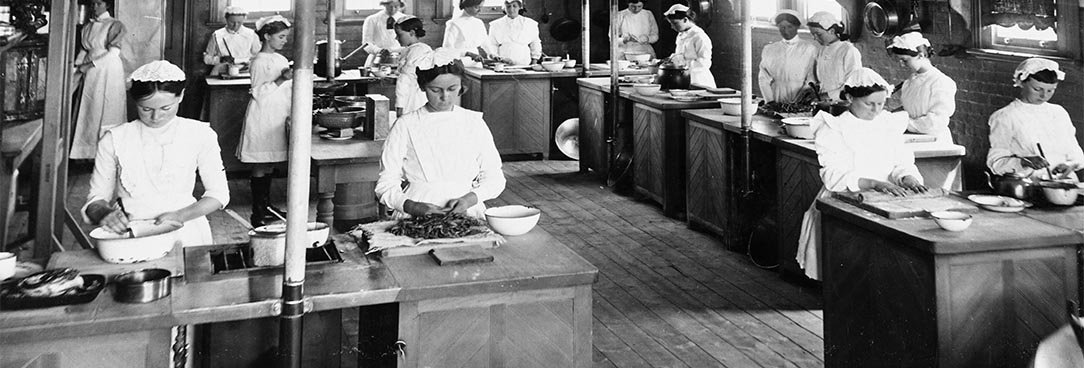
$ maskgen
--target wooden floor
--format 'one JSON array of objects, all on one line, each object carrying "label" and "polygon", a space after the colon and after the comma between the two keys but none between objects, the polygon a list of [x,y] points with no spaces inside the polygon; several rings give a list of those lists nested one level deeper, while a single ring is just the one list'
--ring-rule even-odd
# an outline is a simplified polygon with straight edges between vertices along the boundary
[{"label": "wooden floor", "polygon": [[[657,206],[613,193],[597,178],[578,172],[577,161],[525,161],[504,164],[509,186],[493,204],[524,204],[542,208],[541,226],[599,268],[600,272],[594,291],[594,367],[823,367],[823,325],[819,289],[784,282],[774,270],[759,269],[745,254],[724,250],[722,243],[711,236],[687,229],[684,223],[664,216]],[[217,243],[245,241],[245,229],[220,211],[209,216]],[[247,217],[250,198],[246,179],[230,180],[231,200],[229,207]],[[69,205],[75,213],[85,200],[87,174],[77,175],[70,188]],[[285,193],[283,179],[276,180],[273,193]],[[311,202],[310,217],[314,216],[315,201]],[[273,198],[281,204],[285,198]]]}]

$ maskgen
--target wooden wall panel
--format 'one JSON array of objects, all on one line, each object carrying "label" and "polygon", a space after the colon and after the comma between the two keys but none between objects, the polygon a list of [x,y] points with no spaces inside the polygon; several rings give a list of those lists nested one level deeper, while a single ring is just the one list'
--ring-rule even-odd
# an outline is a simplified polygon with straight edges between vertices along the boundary
[{"label": "wooden wall panel", "polygon": [[0,347],[0,367],[74,368],[119,368],[166,367],[171,366],[169,356],[169,347],[172,342],[169,329],[150,331],[139,331],[89,337],[72,338],[21,344],[5,344]]},{"label": "wooden wall panel", "polygon": [[645,195],[657,203],[665,205],[665,193],[667,189],[664,182],[665,176],[664,148],[665,142],[664,128],[665,124],[662,111],[642,104],[634,104],[632,113],[634,160],[634,182],[638,192]]},{"label": "wooden wall panel", "polygon": [[686,180],[686,209],[687,219],[691,227],[701,227],[722,236],[727,236],[729,179],[727,172],[727,153],[723,144],[723,133],[720,129],[692,121],[686,120],[686,143],[687,150],[686,163],[687,167]]}]

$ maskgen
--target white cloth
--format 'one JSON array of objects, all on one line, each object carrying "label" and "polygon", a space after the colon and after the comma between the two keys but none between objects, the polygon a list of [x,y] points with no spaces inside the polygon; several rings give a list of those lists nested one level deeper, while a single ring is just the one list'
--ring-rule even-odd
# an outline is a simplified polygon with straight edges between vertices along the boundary
[{"label": "white cloth", "polygon": [[1036,368],[1075,368],[1084,367],[1084,355],[1073,331],[1071,326],[1066,325],[1052,333],[1042,340],[1037,348],[1031,367]]},{"label": "white cloth", "polygon": [[[364,51],[369,55],[366,61],[366,66],[371,66],[376,54],[385,49],[391,52],[400,51],[402,48],[396,37],[394,29],[387,29],[387,23],[389,16],[386,12],[380,11],[365,18],[363,25],[362,42],[364,46]],[[396,12],[392,17],[396,22],[407,16],[401,12]]]},{"label": "white cloth", "polygon": [[950,119],[956,109],[955,96],[957,89],[957,85],[952,79],[936,68],[932,68],[923,73],[914,73],[904,82],[900,92],[900,99],[904,109],[911,119],[907,131],[916,133],[931,134],[936,136],[939,142],[952,143],[952,136],[949,127]]},{"label": "white cloth", "polygon": [[618,59],[622,59],[625,53],[648,53],[655,59],[656,53],[651,45],[658,41],[659,37],[659,31],[657,22],[652,12],[643,8],[637,13],[633,13],[626,8],[618,13],[618,39],[622,40],[627,36],[633,37],[635,41],[623,42],[619,44]]},{"label": "white cloth", "polygon": [[1048,103],[1038,104],[1029,104],[1018,99],[992,114],[989,119],[990,135],[990,147],[986,162],[989,169],[995,174],[1015,173],[1026,176],[1046,178],[1046,170],[1035,170],[1022,166],[1020,160],[1012,155],[1023,157],[1040,155],[1036,143],[1041,143],[1045,156],[1051,167],[1064,163],[1084,164],[1084,153],[1076,140],[1075,129],[1066,110],[1058,105]]},{"label": "white cloth", "polygon": [[433,51],[431,47],[422,42],[418,42],[405,48],[405,49],[399,60],[399,76],[396,82],[396,108],[402,108],[404,113],[413,111],[423,106],[428,102],[425,94],[419,86],[417,76],[417,68],[420,63],[426,63],[426,60],[431,60]]},{"label": "white cloth", "polygon": [[675,4],[668,8],[668,10],[663,14],[666,16],[672,15],[678,12],[682,12],[689,13],[690,8],[688,6],[681,4]]},{"label": "white cloth", "polygon": [[843,85],[850,73],[862,68],[861,53],[850,41],[838,41],[822,48],[816,60],[815,75],[820,86],[821,92],[826,93],[830,101],[839,101]]},{"label": "white cloth", "polygon": [[891,44],[887,47],[907,50],[918,52],[920,46],[930,47],[931,45],[929,41],[919,32],[910,32],[902,35],[896,36],[893,38]]},{"label": "white cloth", "polygon": [[125,74],[120,53],[124,30],[124,25],[106,12],[93,21],[86,24],[82,30],[81,49],[76,59],[76,63],[92,62],[93,66],[82,76],[82,91],[75,123],[75,130],[70,158],[75,159],[92,159],[96,153],[97,142],[108,129],[127,121]]},{"label": "white cloth", "polygon": [[845,87],[872,87],[879,86],[885,89],[886,93],[890,95],[893,91],[893,86],[886,81],[881,75],[872,69],[868,68],[860,68],[853,71],[847,76],[843,85]]},{"label": "white cloth", "polygon": [[789,40],[780,40],[763,47],[758,77],[760,92],[767,101],[794,102],[802,89],[807,88],[807,83],[814,80],[814,67],[819,48],[818,44],[795,37]]},{"label": "white cloth", "polygon": [[247,108],[241,137],[237,150],[237,156],[241,162],[250,163],[286,162],[288,153],[286,123],[291,113],[292,99],[292,79],[276,85],[275,81],[282,73],[283,69],[290,67],[289,62],[283,55],[273,52],[266,53],[260,52],[253,58],[250,66],[251,76],[250,100]]},{"label": "white cloth", "polygon": [[528,65],[533,60],[540,58],[542,54],[542,50],[538,24],[535,20],[521,15],[514,18],[502,17],[490,22],[487,52],[505,58],[512,59],[514,65]]},{"label": "white cloth", "polygon": [[678,65],[682,65],[688,67],[690,75],[690,83],[702,86],[712,88],[716,87],[715,80],[710,70],[712,63],[712,42],[708,35],[699,26],[693,25],[688,29],[678,34],[676,38],[676,48],[674,53],[671,57],[671,61]]},{"label": "white cloth", "polygon": [[187,80],[186,75],[183,70],[179,67],[165,60],[156,60],[143,65],[133,71],[129,78],[129,81],[154,82],[183,82]]},{"label": "white cloth", "polygon": [[1042,58],[1029,58],[1020,63],[1014,71],[1014,87],[1021,87],[1023,82],[1031,75],[1046,70],[1054,71],[1058,80],[1064,80],[1065,76],[1065,72],[1061,71],[1058,63],[1048,59]]},{"label": "white cloth", "polygon": [[[882,112],[872,120],[863,120],[846,111],[837,117],[822,111],[814,117],[815,135],[815,146],[821,168],[820,175],[824,187],[817,198],[826,198],[831,192],[860,191],[859,179],[864,178],[890,182],[899,185],[903,177],[912,176],[921,181],[922,177],[914,163],[913,151],[905,146],[902,135],[907,127],[908,119],[906,114]],[[813,203],[806,212],[803,221],[796,259],[805,270],[807,277],[820,280],[820,214]]]},{"label": "white cloth", "polygon": [[[99,144],[87,200],[81,212],[86,223],[86,209],[90,203],[101,200],[111,203],[117,198],[123,198],[125,209],[132,219],[152,219],[164,213],[178,210],[197,202],[192,195],[197,172],[205,189],[203,196],[216,199],[224,206],[229,203],[229,191],[216,134],[207,123],[179,117],[158,128],[150,128],[138,120],[109,129]],[[210,226],[204,216],[186,222],[178,233],[183,246],[211,245],[213,241]]]},{"label": "white cloth", "polygon": [[[483,201],[496,198],[505,188],[506,180],[501,169],[501,160],[488,127],[482,118],[481,113],[455,106],[451,112],[430,112],[426,107],[402,116],[395,124],[385,142],[381,160],[381,169],[375,191],[382,204],[394,209],[396,218],[409,217],[402,209],[407,199],[441,206],[472,191],[477,195],[479,202],[468,210],[468,214],[475,217],[483,217],[485,208]],[[405,190],[401,187],[405,180],[408,184]]]},{"label": "white cloth", "polygon": [[223,56],[232,56],[236,63],[248,62],[251,58],[261,50],[262,44],[258,36],[255,31],[242,25],[237,32],[232,32],[224,27],[213,32],[207,44],[206,49],[203,55],[203,62],[208,65],[216,65],[220,63]]}]

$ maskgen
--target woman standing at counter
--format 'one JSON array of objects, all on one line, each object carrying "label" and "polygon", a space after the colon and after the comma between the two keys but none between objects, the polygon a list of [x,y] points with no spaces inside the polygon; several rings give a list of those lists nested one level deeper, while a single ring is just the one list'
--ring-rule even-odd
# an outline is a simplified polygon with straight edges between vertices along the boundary
[{"label": "woman standing at counter", "polygon": [[542,51],[537,22],[523,15],[526,13],[521,0],[506,0],[504,4],[505,8],[505,16],[491,22],[488,40],[492,49],[487,51],[495,55],[506,62],[516,65],[526,65],[534,63],[541,58]]},{"label": "woman standing at counter", "polygon": [[[168,224],[180,229],[178,236],[183,246],[210,245],[213,240],[210,226],[205,216],[224,207],[229,202],[229,191],[220,154],[217,136],[208,123],[177,117],[178,106],[183,97],[186,75],[180,68],[166,61],[153,61],[132,72],[129,94],[136,103],[139,119],[110,129],[105,133],[98,146],[87,202],[81,211],[85,222],[102,226],[116,233],[123,233],[128,227],[129,219],[154,219],[157,224]],[[192,195],[197,171],[205,189],[203,196],[197,201]],[[120,206],[111,205],[115,200],[124,203],[122,212]]]},{"label": "woman standing at counter", "polygon": [[247,64],[253,56],[261,50],[262,44],[255,31],[244,26],[248,11],[236,6],[230,6],[225,9],[225,26],[213,32],[203,55],[203,60],[206,65],[213,66],[209,75],[219,75],[226,72],[229,64]]},{"label": "woman standing at counter", "polygon": [[[1021,90],[1018,98],[1005,107],[997,111],[989,117],[990,135],[990,147],[986,162],[991,172],[1000,175],[1011,173],[1038,178],[1047,178],[1046,170],[1039,170],[1049,166],[1055,175],[1076,178],[1075,171],[1084,168],[1084,154],[1076,140],[1075,129],[1066,110],[1058,105],[1048,103],[1065,74],[1054,61],[1041,58],[1030,58],[1021,63],[1014,72],[1014,86]],[[1044,152],[1039,152],[1037,144],[1041,144]],[[1045,160],[1040,154],[1045,152]]]},{"label": "woman standing at counter", "polygon": [[803,90],[807,88],[807,83],[814,80],[814,66],[819,49],[817,45],[798,37],[798,31],[802,24],[796,11],[787,9],[780,11],[774,19],[782,39],[766,46],[763,50],[758,77],[760,90],[766,101],[775,101],[788,103],[795,102]]},{"label": "woman standing at counter", "polygon": [[688,67],[690,75],[690,83],[711,88],[717,87],[710,69],[712,62],[712,42],[706,33],[694,23],[695,14],[690,12],[687,6],[679,4],[674,4],[664,13],[672,29],[678,32],[676,40],[676,48],[674,54],[669,57],[669,61],[677,65]]},{"label": "woman standing at counter", "polygon": [[419,38],[424,37],[425,33],[421,19],[411,16],[406,16],[398,21],[394,26],[398,42],[405,47],[404,51],[399,60],[399,76],[396,82],[396,110],[397,116],[416,110],[426,104],[426,97],[418,84],[416,72],[418,64],[422,59],[429,58],[433,51],[431,47],[424,43],[420,42]]},{"label": "woman standing at counter", "polygon": [[397,40],[393,27],[394,23],[406,16],[401,10],[403,3],[399,0],[382,0],[378,3],[385,9],[383,11],[375,13],[365,18],[363,22],[362,37],[363,48],[368,55],[364,66],[371,66],[374,62],[377,55],[383,53],[398,52],[402,47]]},{"label": "woman standing at counter", "polygon": [[292,81],[293,73],[288,60],[278,52],[285,47],[290,30],[290,21],[280,16],[276,15],[262,18],[256,22],[257,32],[263,43],[263,48],[252,60],[250,68],[251,72],[251,97],[246,112],[237,154],[238,160],[251,166],[250,186],[252,193],[252,208],[251,221],[253,226],[261,226],[276,219],[269,211],[271,177],[267,176],[273,169],[274,164],[285,162],[288,154],[286,125],[292,106]]},{"label": "woman standing at counter", "polygon": [[465,57],[463,61],[466,66],[478,65],[474,60],[481,60],[478,50],[488,38],[485,23],[476,16],[480,12],[483,0],[463,0],[458,7],[462,10],[460,15],[446,22],[446,28],[442,48],[455,50]]},{"label": "woman standing at counter", "polygon": [[626,9],[618,13],[618,37],[620,41],[617,59],[622,59],[626,53],[648,53],[655,59],[656,53],[652,46],[659,38],[658,25],[652,12],[644,9],[643,0],[630,0]]},{"label": "woman standing at counter", "polygon": [[76,59],[76,78],[82,78],[82,92],[79,99],[70,159],[89,159],[94,158],[98,141],[108,129],[127,120],[124,73],[121,57],[121,44],[126,32],[124,24],[112,17],[109,12],[113,7],[114,1],[94,0],[90,2],[94,17],[82,27],[80,49]]},{"label": "woman standing at counter", "polygon": [[938,142],[953,143],[949,126],[950,118],[955,112],[955,96],[957,89],[956,82],[932,65],[929,56],[930,43],[917,31],[894,37],[888,49],[902,65],[913,73],[904,83],[900,91],[900,99],[904,109],[910,117],[908,132],[936,135]]},{"label": "woman standing at counter", "polygon": [[[880,75],[867,67],[851,73],[842,88],[842,97],[850,103],[847,111],[837,117],[825,112],[819,112],[814,118],[813,126],[817,127],[815,135],[815,146],[821,168],[820,176],[824,185],[817,198],[827,198],[831,192],[855,192],[869,190],[901,196],[910,192],[926,192],[922,177],[915,165],[913,152],[904,145],[903,134],[908,124],[908,116],[903,113],[889,113],[882,108],[892,88]],[[811,279],[819,279],[820,240],[819,233],[821,216],[814,203],[806,212],[803,220],[797,256],[797,260]]]},{"label": "woman standing at counter", "polygon": [[381,202],[395,211],[395,219],[434,213],[457,212],[476,217],[483,217],[485,208],[483,201],[495,198],[503,191],[506,182],[501,167],[501,160],[488,127],[479,112],[464,109],[459,106],[463,90],[462,82],[463,68],[459,61],[450,57],[441,57],[439,52],[434,55],[434,68],[418,70],[418,79],[429,99],[426,106],[399,118],[386,140],[381,158],[381,169],[375,191]]},{"label": "woman standing at counter", "polygon": [[849,37],[845,32],[844,25],[834,14],[824,11],[815,13],[808,21],[807,25],[817,42],[823,46],[816,59],[815,75],[819,86],[822,99],[831,102],[837,102],[842,99],[840,93],[849,74],[862,68],[861,54],[851,42],[847,41]]}]

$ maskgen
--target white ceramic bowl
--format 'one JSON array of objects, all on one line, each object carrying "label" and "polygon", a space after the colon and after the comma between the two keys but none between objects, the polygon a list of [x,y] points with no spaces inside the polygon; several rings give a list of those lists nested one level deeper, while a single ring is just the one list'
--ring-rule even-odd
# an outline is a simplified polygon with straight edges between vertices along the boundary
[{"label": "white ceramic bowl", "polygon": [[14,253],[6,252],[0,252],[0,280],[2,280],[13,277],[16,272],[16,256]]},{"label": "white ceramic bowl", "polygon": [[[617,64],[619,70],[627,69],[631,64],[631,62],[627,60],[619,60],[618,59]],[[611,65],[611,61],[607,61],[606,63],[608,67],[609,66]]]},{"label": "white ceramic bowl", "polygon": [[560,61],[545,61],[541,63],[543,68],[547,71],[551,72],[555,72],[559,71],[564,68],[564,62]]},{"label": "white ceramic bowl", "polygon": [[670,89],[668,92],[673,96],[685,96],[690,94],[690,91],[686,89]]},{"label": "white ceramic bowl", "polygon": [[627,61],[641,63],[650,61],[652,57],[649,53],[626,53],[625,58]]},{"label": "white ceramic bowl", "polygon": [[[727,97],[725,98],[721,98],[717,100],[720,104],[721,109],[725,115],[740,116],[741,114],[741,97]],[[758,99],[751,99],[749,107],[751,110],[755,112],[759,103]]]},{"label": "white ceramic bowl", "polygon": [[962,231],[970,226],[972,222],[972,217],[970,214],[953,211],[938,211],[930,213],[930,216],[934,218],[936,223],[943,229],[949,231]]},{"label": "white ceramic bowl", "polygon": [[793,117],[791,118],[785,118],[781,120],[783,121],[787,134],[795,138],[804,139],[814,139],[814,131],[810,123],[812,118],[802,117]]},{"label": "white ceramic bowl", "polygon": [[1079,193],[1078,189],[1074,188],[1041,187],[1043,194],[1047,201],[1056,205],[1072,205],[1075,203]]},{"label": "white ceramic bowl", "polygon": [[569,59],[564,61],[564,67],[567,68],[574,68],[577,64],[577,60],[573,59]]},{"label": "white ceramic bowl", "polygon": [[495,231],[503,235],[510,236],[515,236],[524,234],[530,231],[537,223],[540,217],[541,211],[536,208],[517,205],[511,205],[507,206],[495,207],[486,210],[485,215],[488,225]]},{"label": "white ceramic bowl", "polygon": [[542,58],[542,62],[562,62],[563,58],[559,56],[545,56]]},{"label": "white ceramic bowl", "polygon": [[638,83],[633,86],[637,94],[648,96],[652,96],[658,94],[662,85],[657,84],[643,83]]},{"label": "white ceramic bowl", "polygon": [[[327,241],[330,232],[330,228],[327,224],[320,222],[309,222],[307,225],[307,232],[308,240],[306,244],[310,248],[322,246]],[[282,222],[261,226],[252,231],[265,235],[278,234],[285,234],[286,230],[286,225]]]},{"label": "white ceramic bowl", "polygon": [[172,250],[175,244],[179,240],[176,235],[177,231],[168,225],[155,225],[153,220],[134,220],[129,222],[133,237],[129,237],[128,233],[118,234],[101,227],[92,230],[89,235],[96,243],[96,249],[102,259],[109,263],[124,264],[142,262],[162,258]]}]

